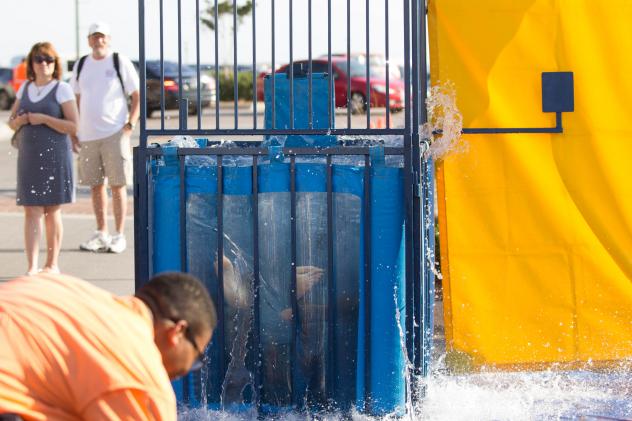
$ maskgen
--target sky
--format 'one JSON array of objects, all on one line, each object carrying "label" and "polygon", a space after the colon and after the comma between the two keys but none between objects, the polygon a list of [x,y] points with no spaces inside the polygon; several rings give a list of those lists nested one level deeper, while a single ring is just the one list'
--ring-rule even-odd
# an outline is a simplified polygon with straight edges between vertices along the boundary
[{"label": "sky", "polygon": [[[139,0],[0,0],[0,7],[5,13],[0,32],[0,66],[8,66],[17,56],[26,55],[33,43],[46,40],[53,43],[61,56],[67,59],[75,59],[76,42],[75,3],[79,4],[79,37],[80,55],[88,53],[87,33],[89,25],[97,20],[109,23],[112,29],[112,49],[134,59],[139,57]],[[308,0],[257,0],[256,17],[256,60],[258,64],[272,63],[272,5],[274,1],[275,35],[275,63],[277,67],[289,60],[290,38],[292,39],[293,60],[308,58]],[[210,4],[208,0],[163,0],[163,48],[165,60],[175,60],[178,56],[178,22],[177,3],[181,4],[181,32],[180,43],[184,63],[196,63],[196,1],[202,11]],[[385,54],[385,3],[389,3],[389,54],[391,63],[403,65],[403,2],[399,0],[369,0],[370,53]],[[160,24],[159,0],[144,0],[145,16],[145,49],[147,58],[159,58],[160,50],[159,28]],[[327,53],[327,0],[312,0],[312,53],[314,57]],[[347,49],[346,21],[347,17],[346,0],[332,0],[332,53],[344,53]],[[351,52],[366,52],[365,29],[365,0],[351,0]],[[237,42],[237,60],[239,64],[250,65],[253,60],[253,34],[251,17],[247,17],[238,25]],[[220,64],[233,64],[232,16],[219,22],[218,54]],[[215,64],[214,33],[200,24],[200,62],[207,64]],[[293,8],[292,38],[290,37],[289,12],[290,1]],[[245,0],[237,0],[240,5]]]}]

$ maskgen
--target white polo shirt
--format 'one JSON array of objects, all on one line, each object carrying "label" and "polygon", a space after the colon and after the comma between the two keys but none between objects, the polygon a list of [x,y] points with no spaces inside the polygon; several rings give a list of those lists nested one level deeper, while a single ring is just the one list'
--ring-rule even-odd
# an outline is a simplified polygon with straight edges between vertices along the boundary
[{"label": "white polo shirt", "polygon": [[113,60],[113,54],[111,51],[105,58],[98,60],[94,59],[92,55],[88,55],[83,65],[78,82],[75,75],[79,61],[76,62],[73,70],[74,74],[70,81],[74,93],[80,95],[79,110],[79,138],[82,142],[106,138],[121,130],[128,118],[128,112],[127,97],[133,92],[139,90],[139,80],[138,75],[131,61],[126,57],[119,54],[119,67],[125,90],[125,95],[115,70]]}]

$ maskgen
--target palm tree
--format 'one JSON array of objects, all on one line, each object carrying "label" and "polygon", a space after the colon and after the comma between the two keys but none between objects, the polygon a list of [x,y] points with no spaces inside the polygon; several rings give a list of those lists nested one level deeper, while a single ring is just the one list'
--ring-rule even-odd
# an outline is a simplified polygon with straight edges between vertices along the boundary
[{"label": "palm tree", "polygon": [[[210,30],[215,31],[217,26],[215,19],[215,2],[212,0],[208,0],[208,5],[203,15],[200,19]],[[222,0],[217,2],[217,18],[218,20],[226,16],[232,16],[234,12],[233,6],[235,2],[232,0]],[[243,17],[251,13],[254,6],[253,0],[247,0],[244,4],[236,6],[237,22],[238,26],[243,18]],[[232,29],[236,31],[236,28]]]}]

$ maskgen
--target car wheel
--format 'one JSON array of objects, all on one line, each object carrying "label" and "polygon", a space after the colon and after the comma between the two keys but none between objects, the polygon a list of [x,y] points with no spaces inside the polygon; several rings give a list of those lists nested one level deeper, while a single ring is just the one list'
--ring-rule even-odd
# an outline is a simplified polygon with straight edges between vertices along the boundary
[{"label": "car wheel", "polygon": [[355,115],[362,114],[366,112],[366,101],[364,95],[358,92],[354,92],[351,96],[350,105],[351,113]]},{"label": "car wheel", "polygon": [[9,110],[11,106],[11,102],[12,102],[7,92],[5,91],[0,91],[0,109],[3,110]]},{"label": "car wheel", "polygon": [[191,116],[196,115],[198,110],[198,107],[195,105],[190,105],[188,109],[188,115]]}]

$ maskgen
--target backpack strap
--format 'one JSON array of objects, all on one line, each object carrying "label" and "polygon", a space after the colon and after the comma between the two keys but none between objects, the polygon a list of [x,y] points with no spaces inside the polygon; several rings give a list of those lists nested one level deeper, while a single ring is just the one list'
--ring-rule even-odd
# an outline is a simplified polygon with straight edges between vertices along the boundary
[{"label": "backpack strap", "polygon": [[[123,80],[120,71],[120,67],[119,56],[118,52],[113,52],[113,65],[120,83],[123,90],[124,95],[126,96]],[[79,82],[79,77],[84,64],[88,56],[84,54],[79,60],[77,67],[76,81]]]},{"label": "backpack strap", "polygon": [[76,78],[75,78],[77,82],[79,81],[79,77],[83,66],[88,56],[87,55],[83,55],[79,60],[77,67],[77,71]]},{"label": "backpack strap", "polygon": [[119,55],[118,52],[114,52],[113,55],[113,62],[116,73],[120,83],[123,90],[124,96],[128,97],[127,96],[125,92],[125,89],[122,77],[120,71]]}]

